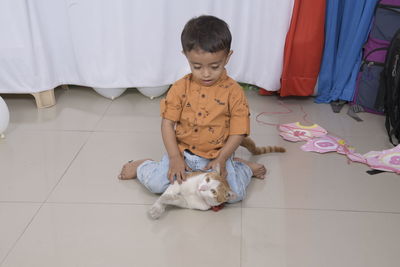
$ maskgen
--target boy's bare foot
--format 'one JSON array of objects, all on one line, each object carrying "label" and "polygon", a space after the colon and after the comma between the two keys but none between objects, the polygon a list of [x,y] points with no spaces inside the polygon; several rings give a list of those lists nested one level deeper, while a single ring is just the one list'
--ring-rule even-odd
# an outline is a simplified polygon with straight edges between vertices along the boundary
[{"label": "boy's bare foot", "polygon": [[136,178],[137,174],[137,167],[145,161],[151,159],[141,159],[143,160],[131,161],[127,162],[122,168],[120,175],[119,174],[118,179],[123,180],[133,179]]},{"label": "boy's bare foot", "polygon": [[247,165],[251,168],[254,177],[259,179],[263,179],[265,178],[266,170],[265,166],[261,164],[248,161],[244,160],[240,158],[234,158],[233,160],[241,162]]}]

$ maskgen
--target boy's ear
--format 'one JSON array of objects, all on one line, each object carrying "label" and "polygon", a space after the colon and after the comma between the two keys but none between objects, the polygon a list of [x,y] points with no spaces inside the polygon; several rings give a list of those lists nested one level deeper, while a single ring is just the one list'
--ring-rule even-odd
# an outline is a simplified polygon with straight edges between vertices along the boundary
[{"label": "boy's ear", "polygon": [[230,58],[233,53],[233,50],[230,50],[228,53],[226,60],[225,65],[228,63]]}]

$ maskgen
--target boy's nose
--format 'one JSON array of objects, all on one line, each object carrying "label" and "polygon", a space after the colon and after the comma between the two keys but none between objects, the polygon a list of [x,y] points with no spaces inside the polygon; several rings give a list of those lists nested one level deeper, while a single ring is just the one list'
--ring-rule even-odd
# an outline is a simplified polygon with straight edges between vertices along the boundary
[{"label": "boy's nose", "polygon": [[205,69],[207,70],[203,70],[202,76],[205,78],[209,77],[210,75],[210,74],[209,70]]}]

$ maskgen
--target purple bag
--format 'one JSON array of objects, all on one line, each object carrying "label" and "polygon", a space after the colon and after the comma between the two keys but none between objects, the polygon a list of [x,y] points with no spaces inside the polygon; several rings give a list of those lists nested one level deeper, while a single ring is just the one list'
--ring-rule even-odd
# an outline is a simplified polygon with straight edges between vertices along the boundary
[{"label": "purple bag", "polygon": [[360,120],[354,112],[366,111],[374,113],[383,114],[384,108],[383,98],[379,97],[380,81],[382,72],[384,65],[388,47],[395,33],[400,27],[400,0],[382,0],[378,2],[375,12],[374,19],[368,39],[363,48],[363,58],[357,80],[355,92],[350,108],[349,114],[356,119]]}]

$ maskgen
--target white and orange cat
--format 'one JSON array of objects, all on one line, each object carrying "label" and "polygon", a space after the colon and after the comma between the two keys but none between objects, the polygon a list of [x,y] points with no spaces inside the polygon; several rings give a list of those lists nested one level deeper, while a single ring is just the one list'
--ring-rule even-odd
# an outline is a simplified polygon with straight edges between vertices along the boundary
[{"label": "white and orange cat", "polygon": [[[202,210],[206,210],[220,205],[236,198],[235,193],[230,188],[226,179],[221,177],[219,168],[218,166],[216,171],[210,172],[193,172],[188,174],[186,180],[180,184],[176,182],[168,186],[167,190],[161,195],[151,207],[148,214],[154,219],[158,219],[164,212],[167,205],[171,205],[185,208]],[[261,147],[257,147],[253,141],[247,136],[243,141],[241,145],[248,149],[253,155],[263,154],[273,152],[285,152],[284,148],[275,146]]]},{"label": "white and orange cat", "polygon": [[158,219],[164,212],[167,205],[171,205],[190,209],[207,210],[230,200],[233,200],[236,196],[231,190],[225,178],[220,177],[219,169],[211,172],[197,172],[189,173],[186,180],[180,184],[176,182],[168,186],[167,190],[162,194],[152,206],[149,211],[149,215],[154,219]]}]

